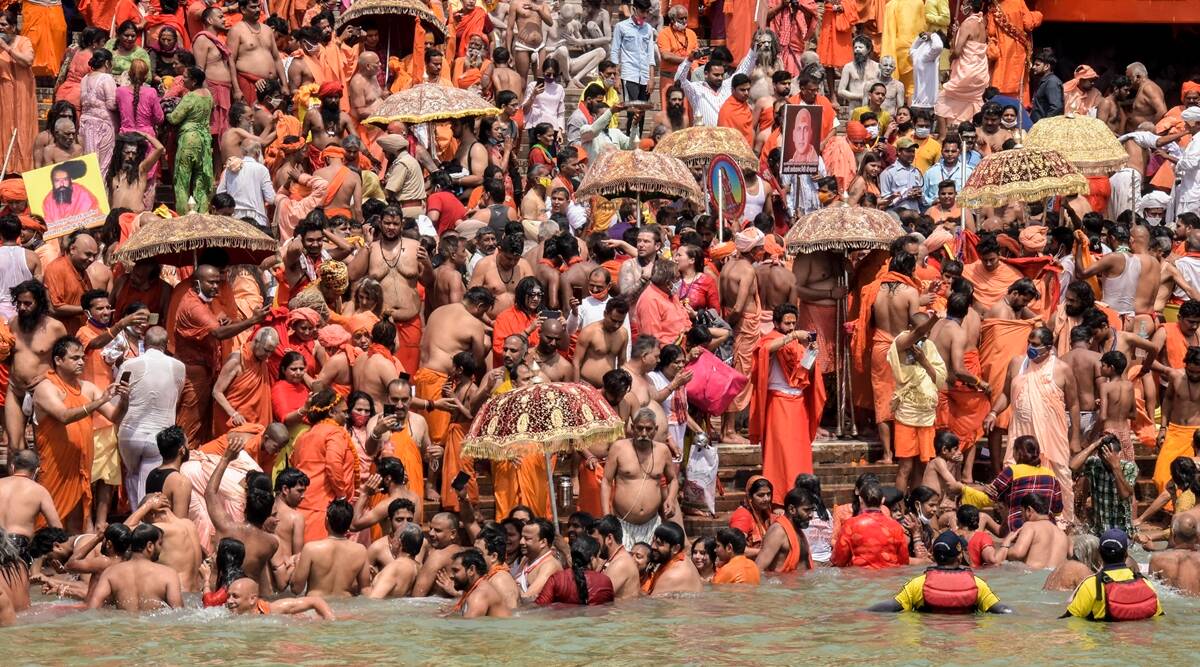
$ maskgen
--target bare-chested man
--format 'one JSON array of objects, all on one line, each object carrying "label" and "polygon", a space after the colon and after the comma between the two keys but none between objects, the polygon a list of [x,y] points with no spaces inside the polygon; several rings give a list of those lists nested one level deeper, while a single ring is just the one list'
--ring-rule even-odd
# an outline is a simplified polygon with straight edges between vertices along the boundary
[{"label": "bare-chested man", "polygon": [[298,596],[306,591],[308,595],[318,597],[343,597],[355,595],[369,586],[365,546],[355,541],[347,540],[346,535],[353,519],[353,508],[349,502],[343,499],[337,499],[331,502],[326,512],[326,521],[329,537],[313,542],[306,543],[301,551],[299,560],[291,579],[291,591]]},{"label": "bare-chested man", "polygon": [[466,240],[452,230],[447,230],[440,238],[440,253],[443,261],[434,269],[432,289],[428,292],[425,302],[426,320],[436,310],[442,306],[462,302],[466,289],[466,269],[471,255]]},{"label": "bare-chested man", "polygon": [[370,395],[379,411],[387,401],[387,387],[389,383],[398,378],[400,373],[408,370],[400,365],[395,355],[396,347],[396,331],[392,322],[384,320],[375,324],[371,331],[371,342],[366,353],[359,356],[354,362],[351,373],[354,388]]},{"label": "bare-chested man", "polygon": [[939,423],[947,423],[951,431],[962,440],[969,440],[961,476],[964,482],[973,482],[973,465],[976,452],[972,438],[977,439],[982,432],[982,422],[990,402],[988,397],[989,385],[983,380],[978,351],[981,317],[973,307],[973,291],[967,283],[964,291],[951,293],[947,299],[946,316],[935,324],[930,337],[947,366],[947,387],[941,390],[939,402]]},{"label": "bare-chested man", "polygon": [[506,529],[498,525],[483,528],[474,541],[474,546],[483,556],[488,568],[487,580],[497,590],[508,609],[513,610],[520,604],[520,588],[509,570],[507,555],[509,550],[509,540]]},{"label": "bare-chested man", "polygon": [[496,298],[490,312],[492,319],[514,304],[516,286],[523,278],[534,275],[532,268],[522,256],[524,243],[522,234],[504,234],[500,239],[496,253],[482,258],[477,264],[471,276],[469,287],[481,286],[487,288]]},{"label": "bare-chested man", "polygon": [[394,559],[383,568],[374,578],[366,595],[373,600],[393,597],[406,597],[410,595],[417,578],[420,566],[416,559],[422,549],[424,537],[418,524],[408,522],[398,531],[398,535],[394,536],[400,548]]},{"label": "bare-chested man", "polygon": [[1011,284],[1003,297],[984,313],[983,317],[987,319],[1024,320],[1034,319],[1038,315],[1028,306],[1040,296],[1035,284],[1030,279],[1022,278]]},{"label": "bare-chested man", "polygon": [[1083,324],[1072,328],[1069,333],[1071,346],[1068,352],[1061,357],[1070,369],[1074,377],[1079,397],[1081,423],[1080,427],[1081,437],[1087,440],[1096,422],[1099,406],[1100,353],[1092,349],[1091,344],[1093,335],[1091,329]]},{"label": "bare-chested man", "polygon": [[547,31],[555,22],[552,13],[553,8],[551,4],[540,0],[513,0],[510,5],[507,21],[506,45],[512,54],[516,69],[524,81],[531,68],[531,62],[541,62],[547,55]]},{"label": "bare-chested man", "polygon": [[1134,62],[1127,66],[1125,73],[1129,80],[1134,95],[1127,122],[1127,126],[1131,125],[1136,126],[1146,122],[1155,124],[1166,114],[1165,98],[1161,87],[1149,78],[1147,68],[1140,62]]},{"label": "bare-chested man", "polygon": [[[112,208],[126,208],[137,214],[145,210],[146,193],[149,172],[158,162],[164,151],[163,145],[151,134],[138,131],[132,132],[145,138],[149,145],[148,149],[144,149],[142,141],[125,141],[123,134],[116,144],[120,153],[113,156],[114,163],[107,180],[109,187]],[[139,155],[145,152],[139,161]]]},{"label": "bare-chested man", "polygon": [[35,452],[26,449],[15,452],[10,461],[12,473],[9,477],[0,478],[0,527],[14,538],[22,538],[25,547],[34,534],[36,521],[40,515],[45,521],[46,525],[56,528],[63,527],[49,492],[36,481],[40,460]]},{"label": "bare-chested man", "polygon": [[133,529],[129,543],[129,559],[114,564],[102,572],[87,597],[86,604],[88,609],[97,609],[109,603],[123,611],[156,611],[164,607],[179,608],[183,606],[179,576],[175,569],[156,562],[162,547],[163,531],[154,525],[143,523]]},{"label": "bare-chested man", "polygon": [[542,324],[539,331],[539,340],[532,353],[532,359],[538,363],[538,370],[549,382],[576,382],[574,365],[560,353],[560,344],[564,342],[565,332],[565,325],[563,319],[547,319]]},{"label": "bare-chested man", "polygon": [[[615,441],[610,449],[601,490],[602,512],[617,515],[622,529],[624,546],[628,549],[638,542],[649,542],[665,516],[672,516],[675,512],[679,485],[676,465],[672,463],[670,450],[665,443],[653,439],[658,428],[656,413],[648,408],[642,408],[633,417],[631,427],[632,438]],[[660,486],[659,481],[664,474],[669,482],[665,492]]]},{"label": "bare-chested man", "polygon": [[[230,463],[235,460],[244,447],[242,440],[230,436],[229,442],[204,491],[204,500],[218,540],[228,537],[241,541],[246,549],[243,570],[247,576],[255,580],[265,590],[283,590],[288,578],[287,563],[279,554],[280,539],[273,533],[275,498],[266,490],[251,488],[246,492],[244,522],[237,522],[229,513],[219,493],[221,481]],[[293,546],[290,540],[287,549],[290,556]]]},{"label": "bare-chested man", "polygon": [[[511,49],[500,45],[493,52],[492,90],[497,103],[501,102],[500,94],[506,90],[514,95],[513,103],[517,104],[524,94],[525,77],[513,68],[513,58]],[[528,57],[526,61],[528,68]]]},{"label": "bare-chested man", "polygon": [[[337,156],[337,150],[328,155],[326,149],[334,147],[341,149],[342,140],[354,132],[354,121],[350,115],[342,110],[343,86],[339,81],[329,81],[322,84],[316,94],[321,103],[318,109],[306,114],[302,134],[311,136],[311,144],[322,151],[322,156],[328,169],[333,165],[331,157],[340,157],[338,164],[344,159],[344,150],[342,156]],[[322,170],[317,170],[313,176],[329,179],[331,192],[335,190],[334,181],[322,174]],[[327,202],[326,206],[339,206]],[[329,174],[336,173],[334,169]],[[360,213],[356,218],[361,219]]]},{"label": "bare-chested man", "polygon": [[273,29],[260,22],[262,7],[261,0],[238,0],[238,5],[243,19],[229,30],[227,43],[231,64],[230,70],[235,84],[232,88],[232,101],[245,100],[252,103],[256,100],[256,84],[261,80],[274,78],[281,82],[284,94],[290,92],[282,60],[278,50]]},{"label": "bare-chested man", "polygon": [[1057,568],[1065,561],[1071,545],[1069,538],[1050,516],[1049,499],[1044,495],[1030,494],[1022,497],[1020,503],[1024,522],[1020,528],[1006,536],[997,554],[998,559],[1023,562],[1028,569],[1050,569]]},{"label": "bare-chested man", "polygon": [[74,121],[66,117],[60,117],[55,122],[51,130],[52,141],[40,150],[35,150],[34,159],[35,168],[39,168],[83,155],[83,147],[79,140],[77,127]]},{"label": "bare-chested man", "polygon": [[648,555],[650,563],[656,564],[656,568],[648,583],[647,593],[652,596],[670,593],[693,593],[702,590],[703,584],[698,572],[686,548],[684,531],[678,524],[667,522],[655,529],[650,551]]},{"label": "bare-chested man", "polygon": [[1183,512],[1175,515],[1171,527],[1168,550],[1154,554],[1149,561],[1150,573],[1168,585],[1190,596],[1200,596],[1200,534],[1198,534],[1197,519],[1194,514]]},{"label": "bare-chested man", "polygon": [[[872,308],[872,321],[876,334],[872,342],[871,361],[876,418],[884,453],[882,462],[892,461],[891,394],[894,389],[894,380],[886,363],[886,355],[892,340],[908,328],[908,323],[919,307],[928,303],[931,295],[920,295],[913,285],[898,281],[891,281],[882,283]],[[893,254],[889,268],[891,273],[910,278],[915,270],[916,257],[905,248]]]},{"label": "bare-chested man", "polygon": [[168,506],[157,504],[146,516],[146,520],[159,529],[162,534],[159,551],[155,562],[168,566],[178,574],[182,592],[194,593],[201,591],[202,583],[198,574],[202,556],[201,546],[194,522],[187,518],[175,515]]},{"label": "bare-chested man", "polygon": [[469,352],[482,359],[489,348],[486,315],[495,300],[491,292],[481,287],[473,287],[465,292],[460,302],[447,304],[440,307],[429,316],[428,323],[429,335],[423,337],[421,344],[421,368],[449,375],[453,367],[453,357],[460,352]]},{"label": "bare-chested man", "polygon": [[[616,285],[617,294],[632,304],[636,303],[642,292],[649,284],[655,260],[659,257],[662,247],[662,230],[656,225],[642,227],[637,234],[635,261],[627,261],[621,264]],[[627,244],[622,245],[627,248]]]},{"label": "bare-chested man", "polygon": [[202,30],[191,37],[196,64],[205,73],[205,86],[209,89],[214,101],[212,129],[214,134],[218,134],[228,127],[228,116],[234,92],[237,88],[233,83],[236,77],[233,67],[231,53],[227,47],[228,31],[222,5],[213,5],[207,7],[200,15]]},{"label": "bare-chested man", "polygon": [[794,303],[799,296],[796,287],[797,281],[793,271],[789,271],[783,263],[781,254],[777,256],[769,255],[755,265],[758,286],[760,305],[760,313],[771,314],[776,306],[786,303]]},{"label": "bare-chested man", "polygon": [[465,618],[480,618],[485,617],[506,618],[511,616],[511,611],[500,593],[488,578],[488,566],[482,554],[477,549],[468,549],[454,554],[447,566],[449,580],[455,591],[461,593],[461,597],[448,613],[453,614],[460,614]]},{"label": "bare-chested man", "polygon": [[[372,542],[367,551],[367,566],[373,578],[386,567],[400,556],[401,549],[400,538],[406,527],[415,524],[419,531],[420,524],[416,520],[416,504],[409,498],[398,498],[386,503],[387,519],[386,534]],[[419,565],[424,557],[425,544],[423,540],[421,548],[414,557]]]},{"label": "bare-chested man", "polygon": [[1013,137],[1009,130],[1000,127],[1000,122],[1002,110],[999,104],[994,102],[986,102],[982,108],[982,121],[977,133],[978,139],[978,146],[982,154],[987,155],[1001,151],[1004,142]]},{"label": "bare-chested man", "polygon": [[385,95],[382,87],[379,83],[378,75],[381,65],[379,56],[372,51],[362,51],[359,55],[355,72],[348,82],[348,89],[351,118],[360,123],[366,118],[372,115]]},{"label": "bare-chested man", "polygon": [[237,615],[251,614],[258,615],[297,615],[312,611],[320,618],[326,620],[334,620],[334,615],[328,604],[322,598],[313,596],[279,599],[269,603],[259,598],[259,585],[251,579],[244,577],[231,582],[228,588],[228,598],[225,607]]},{"label": "bare-chested man", "polygon": [[821,352],[819,360],[823,374],[834,372],[836,361],[835,342],[837,338],[837,323],[836,310],[838,300],[846,295],[847,289],[839,284],[844,268],[844,254],[830,252],[800,253],[794,259],[792,268],[795,290],[799,300],[799,328],[816,332]]},{"label": "bare-chested man", "polygon": [[638,408],[647,408],[654,414],[656,421],[655,440],[668,443],[672,455],[678,457],[676,449],[668,440],[668,422],[661,401],[668,397],[678,387],[674,381],[663,390],[657,390],[647,374],[657,368],[660,349],[660,342],[653,336],[642,334],[637,337],[632,346],[629,360],[621,367],[630,374],[631,382],[630,392]]},{"label": "bare-chested man", "polygon": [[556,237],[559,259],[561,263],[558,302],[565,314],[576,310],[587,294],[590,274],[599,266],[591,259],[590,251],[587,259],[581,256],[580,241],[567,230]]},{"label": "bare-chested man", "polygon": [[38,280],[28,280],[12,288],[13,303],[18,313],[7,323],[15,338],[13,349],[8,391],[5,406],[5,424],[10,452],[25,448],[25,417],[22,411],[22,404],[26,395],[51,369],[51,351],[55,341],[68,333],[63,324],[49,315],[50,302],[43,283]]},{"label": "bare-chested man", "polygon": [[297,469],[289,466],[280,471],[275,480],[275,498],[273,513],[276,523],[273,533],[278,539],[277,557],[292,565],[293,557],[298,555],[303,545],[304,523],[303,515],[296,509],[302,500],[309,485],[308,475]]},{"label": "bare-chested man", "polygon": [[[756,228],[751,227],[735,235],[736,255],[729,260],[721,271],[718,283],[720,302],[726,313],[726,317],[733,330],[733,367],[749,377],[754,351],[761,335],[759,288],[754,264],[763,257],[764,234]],[[731,402],[730,407],[723,416],[721,441],[726,443],[745,444],[749,442],[735,430],[736,415],[749,405],[750,389],[749,385]]]},{"label": "bare-chested man", "polygon": [[1126,132],[1128,111],[1133,97],[1132,85],[1127,77],[1122,75],[1114,78],[1110,85],[1110,90],[1109,94],[1101,98],[1097,108],[1097,118],[1105,122],[1116,136]]},{"label": "bare-chested man", "polygon": [[428,287],[432,284],[433,270],[428,255],[417,239],[402,234],[403,216],[399,206],[389,205],[382,212],[378,225],[379,237],[370,244],[365,252],[359,252],[348,264],[351,283],[366,275],[379,282],[383,292],[383,317],[395,325],[399,338],[399,359],[408,373],[415,373],[419,360],[418,351],[422,343],[421,300],[417,291],[418,281]]},{"label": "bare-chested man", "polygon": [[446,512],[442,512],[434,515],[430,522],[428,533],[429,548],[412,590],[412,597],[424,597],[432,595],[451,597],[455,591],[449,591],[437,584],[438,574],[444,569],[449,568],[453,559],[463,548],[460,542],[460,523],[456,515]]},{"label": "bare-chested man", "polygon": [[612,581],[615,600],[634,599],[641,595],[640,577],[638,567],[623,542],[623,532],[620,520],[617,516],[610,514],[601,518],[594,526],[601,539],[601,555],[605,560],[602,570]]}]

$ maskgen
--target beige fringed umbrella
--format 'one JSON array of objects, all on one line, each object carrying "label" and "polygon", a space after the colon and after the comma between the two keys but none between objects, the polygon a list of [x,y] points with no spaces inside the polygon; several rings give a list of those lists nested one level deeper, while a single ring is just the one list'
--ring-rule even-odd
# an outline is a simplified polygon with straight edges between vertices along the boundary
[{"label": "beige fringed umbrella", "polygon": [[579,451],[596,442],[611,442],[624,436],[624,423],[598,390],[584,383],[544,382],[535,370],[535,380],[525,386],[490,397],[476,415],[462,444],[462,456],[495,460],[514,460],[533,454],[545,455],[551,500],[557,526],[557,504],[554,500],[553,470],[550,458],[553,454]]},{"label": "beige fringed umbrella", "polygon": [[501,111],[495,105],[474,92],[457,88],[430,83],[417,85],[385,98],[372,116],[365,119],[363,123],[379,123],[384,124],[396,121],[402,121],[406,123],[420,123],[461,118],[495,115]]},{"label": "beige fringed umbrella", "polygon": [[785,247],[790,255],[827,251],[847,252],[857,250],[887,249],[892,241],[905,233],[897,221],[885,212],[878,209],[847,205],[842,202],[816,211],[798,220],[785,236]]},{"label": "beige fringed umbrella", "polygon": [[1046,148],[1018,147],[990,154],[981,160],[958,195],[958,203],[964,208],[1003,206],[1014,200],[1029,202],[1042,200],[1053,196],[1086,195],[1089,190],[1088,180],[1060,153]]},{"label": "beige fringed umbrella", "polygon": [[669,155],[638,150],[630,151],[612,149],[602,152],[588,170],[575,194],[578,199],[594,196],[609,198],[629,198],[642,200],[659,199],[687,199],[698,205],[703,205],[704,197],[689,169],[682,161]]},{"label": "beige fringed umbrella", "polygon": [[235,218],[217,215],[193,213],[178,217],[154,221],[138,229],[115,253],[116,260],[130,264],[153,257],[160,265],[189,266],[195,263],[197,254],[202,250],[221,249],[228,253],[230,264],[257,264],[279,250],[279,242],[254,226]]},{"label": "beige fringed umbrella", "polygon": [[1119,170],[1128,163],[1128,155],[1104,121],[1088,116],[1066,115],[1042,119],[1033,125],[1026,136],[1024,143],[1025,148],[1042,148],[1057,151],[1084,175],[1109,175]]},{"label": "beige fringed umbrella", "polygon": [[445,23],[423,3],[418,0],[355,0],[347,10],[337,19],[336,26],[339,31],[347,25],[372,26],[385,28],[391,26],[398,17],[409,17],[420,20],[428,28],[434,29],[440,37],[445,37],[447,30]]},{"label": "beige fringed umbrella", "polygon": [[695,126],[669,133],[654,147],[653,152],[666,154],[678,158],[690,167],[701,166],[707,168],[709,162],[717,155],[728,155],[743,169],[758,170],[758,160],[740,132],[732,128],[722,127]]}]

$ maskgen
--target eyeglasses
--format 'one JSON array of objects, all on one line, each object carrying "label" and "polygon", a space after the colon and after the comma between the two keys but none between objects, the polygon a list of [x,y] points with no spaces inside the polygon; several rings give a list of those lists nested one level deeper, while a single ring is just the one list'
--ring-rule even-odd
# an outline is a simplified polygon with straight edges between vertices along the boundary
[{"label": "eyeglasses", "polygon": [[588,288],[590,293],[596,294],[604,291],[608,286],[596,285],[589,285]]},{"label": "eyeglasses", "polygon": [[541,291],[539,290],[533,290],[535,291],[530,291],[527,296],[530,297],[541,297],[545,294]]}]

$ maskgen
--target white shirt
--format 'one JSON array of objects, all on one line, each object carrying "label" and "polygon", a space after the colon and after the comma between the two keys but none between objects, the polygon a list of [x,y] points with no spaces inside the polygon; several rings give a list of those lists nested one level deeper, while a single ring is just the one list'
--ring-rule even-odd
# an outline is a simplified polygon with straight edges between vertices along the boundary
[{"label": "white shirt", "polygon": [[1177,197],[1179,204],[1175,215],[1184,212],[1200,213],[1200,141],[1193,140],[1184,151],[1182,156],[1176,164],[1175,169],[1179,181]]},{"label": "white shirt", "polygon": [[26,256],[26,249],[22,246],[17,245],[13,246],[0,246],[0,316],[7,320],[12,318],[16,313],[10,290],[17,285],[33,278]]},{"label": "white shirt", "polygon": [[221,182],[215,191],[219,193],[227,193],[232,196],[235,202],[233,217],[240,218],[246,217],[254,219],[257,225],[264,229],[269,228],[266,206],[275,201],[275,192],[268,167],[249,157],[242,157],[241,168],[236,172],[229,169],[225,169]]},{"label": "white shirt", "polygon": [[1106,219],[1115,220],[1125,210],[1132,210],[1136,204],[1142,190],[1142,175],[1132,167],[1124,167],[1109,177],[1111,191],[1106,210]]},{"label": "white shirt", "polygon": [[[706,83],[694,83],[686,78],[685,74],[690,68],[690,59],[685,59],[678,67],[675,80],[679,83],[692,108],[695,125],[717,126],[720,108],[731,95],[732,74],[727,76],[718,90],[714,90]],[[757,56],[756,50],[751,48],[738,66],[734,73],[750,74],[756,64]]]},{"label": "white shirt", "polygon": [[910,102],[910,106],[929,108],[935,106],[937,100],[939,87],[939,57],[944,47],[943,43],[937,33],[929,33],[928,39],[916,39],[910,48],[910,55],[914,70],[914,91]]},{"label": "white shirt", "polygon": [[118,433],[119,439],[124,440],[134,437],[151,438],[163,429],[176,423],[176,408],[184,384],[185,370],[183,363],[157,349],[151,348],[141,355],[122,364],[122,372],[131,372],[130,383],[129,404]]}]

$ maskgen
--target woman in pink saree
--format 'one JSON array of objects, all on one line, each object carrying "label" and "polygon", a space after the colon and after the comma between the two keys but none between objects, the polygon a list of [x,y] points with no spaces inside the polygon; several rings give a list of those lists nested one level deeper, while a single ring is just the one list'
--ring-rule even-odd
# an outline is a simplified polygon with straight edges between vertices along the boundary
[{"label": "woman in pink saree", "polygon": [[[155,89],[145,83],[150,73],[150,67],[142,60],[134,60],[131,64],[129,72],[130,84],[116,88],[116,98],[120,133],[141,132],[157,138],[156,128],[163,124],[165,118],[158,94]],[[154,183],[159,171],[159,167],[156,163],[147,174],[148,180],[147,195],[154,193]]]},{"label": "woman in pink saree", "polygon": [[84,153],[97,153],[101,173],[106,174],[111,160],[115,139],[115,128],[114,113],[117,107],[116,83],[110,72],[112,67],[112,53],[105,49],[96,49],[89,62],[92,71],[81,80],[80,89],[81,112],[79,134],[83,142]]}]

